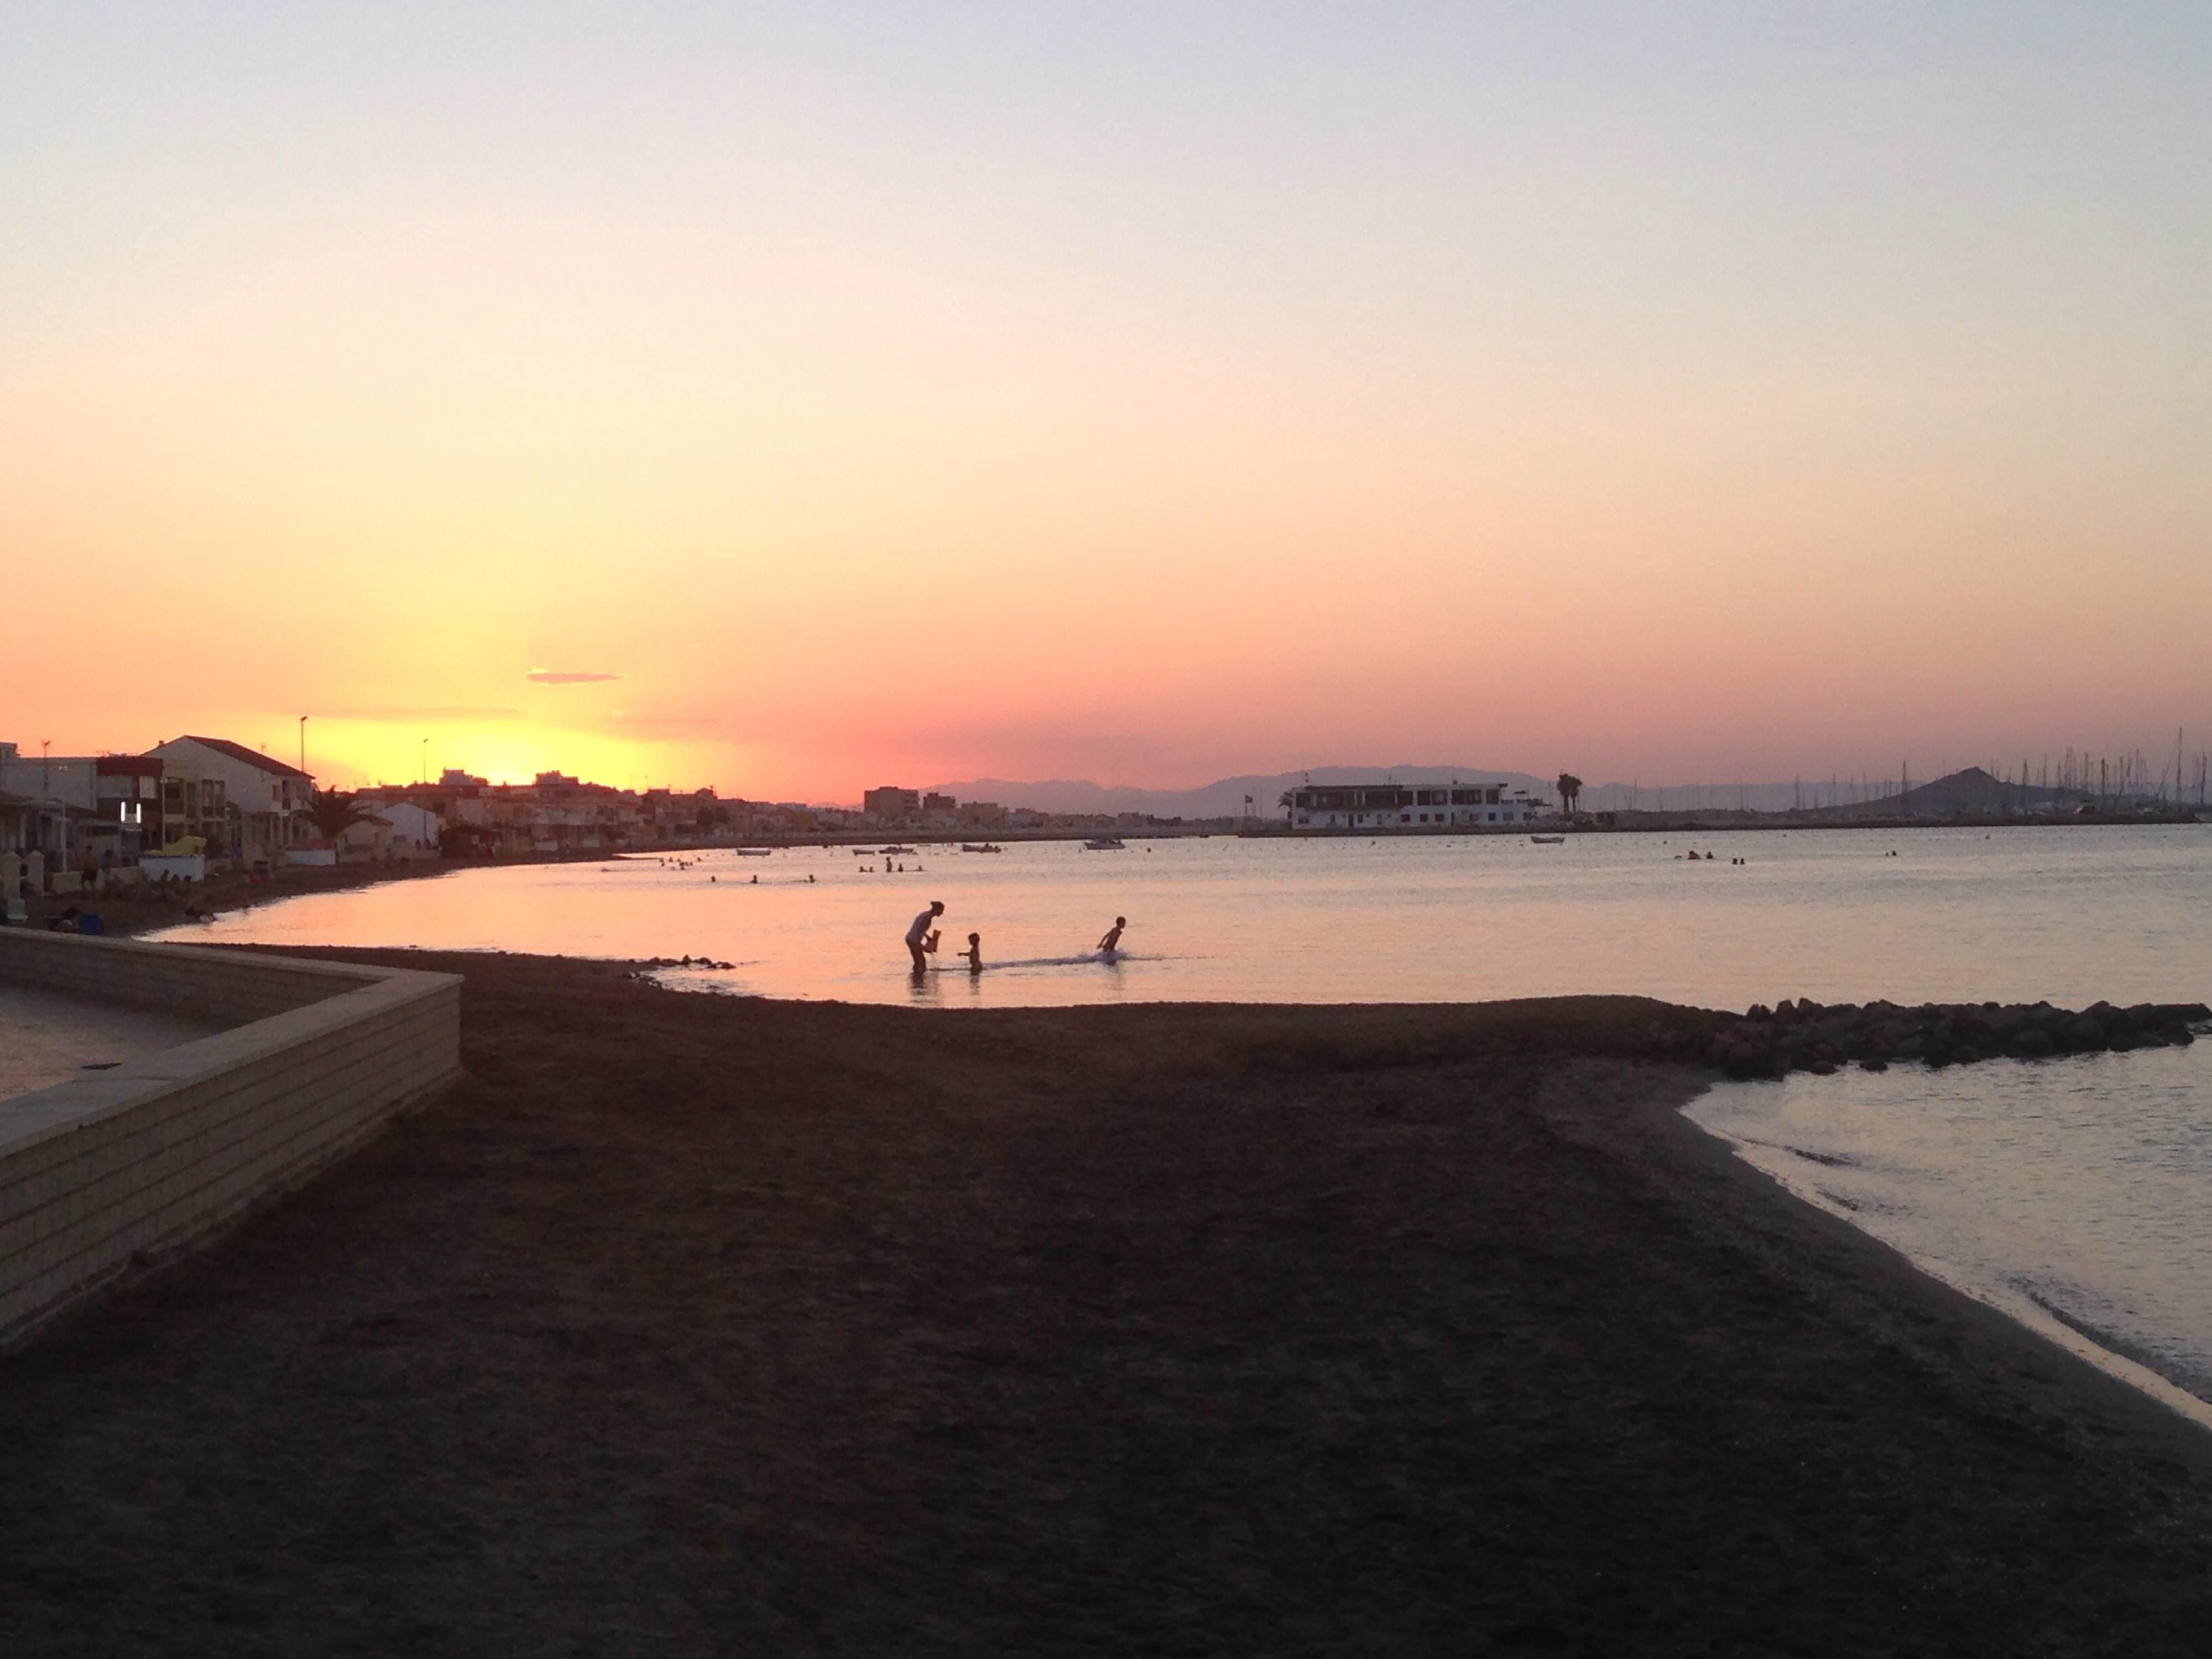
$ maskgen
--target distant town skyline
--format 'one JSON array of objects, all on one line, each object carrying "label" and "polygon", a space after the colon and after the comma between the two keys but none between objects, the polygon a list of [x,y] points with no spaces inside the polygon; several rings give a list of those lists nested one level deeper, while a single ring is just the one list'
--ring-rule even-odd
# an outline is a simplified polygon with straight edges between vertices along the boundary
[{"label": "distant town skyline", "polygon": [[[599,787],[641,793],[663,789],[858,811],[869,792],[884,787],[951,792],[965,801],[982,794],[1036,797],[1000,802],[1066,811],[1093,811],[1092,796],[1119,802],[1097,810],[1155,810],[1203,816],[1234,816],[1241,787],[1283,787],[1303,775],[1324,781],[1354,776],[1435,782],[1449,776],[1548,788],[1558,771],[1431,761],[1328,761],[1270,773],[1229,773],[1186,782],[1139,783],[1126,779],[989,776],[909,781],[904,774],[826,793],[787,793],[635,769],[617,775],[556,760],[511,772],[436,757],[428,742],[418,743],[416,768],[404,774],[380,775],[309,752],[291,756],[264,741],[243,745],[289,766],[301,757],[320,787],[345,790],[433,782],[450,775],[505,787],[563,775]],[[1868,800],[1905,787],[1982,769],[2001,781],[2094,789],[2100,764],[2108,768],[2110,787],[2194,799],[2212,766],[2212,732],[2176,731],[2166,743],[2101,750],[2070,744],[2005,757],[1892,757],[1886,766],[1857,770],[1796,769],[1787,774],[1760,775],[1739,768],[1706,777],[1640,773],[1587,778],[1591,805],[1621,807],[1642,794],[1655,801],[1723,806],[1731,792],[1747,792],[1760,810],[1778,810],[1796,796],[1802,805]],[[58,759],[86,756],[130,757],[155,745],[56,744],[47,739],[44,750]],[[0,737],[0,746],[12,743],[20,765],[36,766],[42,745]]]},{"label": "distant town skyline", "polygon": [[2065,746],[2115,754],[2212,731],[2203,618],[2212,614],[2212,15],[2198,6],[1699,7],[700,8],[647,1],[614,14],[512,5],[149,10],[94,3],[13,15],[1,33],[0,533],[9,635],[0,732],[79,752],[208,730],[294,758],[301,715],[315,769],[343,781],[452,765],[509,780],[550,769],[779,799],[842,800],[890,779],[1073,778],[1156,788],[1412,754],[1647,782],[2002,766]]}]

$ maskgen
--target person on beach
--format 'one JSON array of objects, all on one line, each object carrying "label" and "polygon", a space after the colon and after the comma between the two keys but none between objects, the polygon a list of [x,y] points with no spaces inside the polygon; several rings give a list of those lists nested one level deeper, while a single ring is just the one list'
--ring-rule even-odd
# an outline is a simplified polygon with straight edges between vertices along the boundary
[{"label": "person on beach", "polygon": [[939,936],[933,925],[945,909],[943,902],[933,900],[927,908],[915,916],[906,934],[905,940],[912,958],[912,971],[918,980],[927,972],[927,955],[934,953]]},{"label": "person on beach", "polygon": [[1103,957],[1110,960],[1118,953],[1118,943],[1127,923],[1125,917],[1117,916],[1114,925],[1101,939],[1097,948]]},{"label": "person on beach", "polygon": [[972,932],[968,937],[968,950],[965,954],[971,976],[980,975],[982,967],[980,948],[980,933]]}]

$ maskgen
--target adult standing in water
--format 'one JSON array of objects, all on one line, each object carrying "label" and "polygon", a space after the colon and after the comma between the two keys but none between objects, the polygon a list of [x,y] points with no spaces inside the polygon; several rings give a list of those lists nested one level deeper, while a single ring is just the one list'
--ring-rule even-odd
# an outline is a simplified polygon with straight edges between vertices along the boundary
[{"label": "adult standing in water", "polygon": [[918,980],[925,975],[927,969],[926,954],[934,949],[935,937],[933,924],[945,910],[944,902],[933,900],[927,908],[915,917],[906,933],[905,941],[911,955],[914,975]]}]

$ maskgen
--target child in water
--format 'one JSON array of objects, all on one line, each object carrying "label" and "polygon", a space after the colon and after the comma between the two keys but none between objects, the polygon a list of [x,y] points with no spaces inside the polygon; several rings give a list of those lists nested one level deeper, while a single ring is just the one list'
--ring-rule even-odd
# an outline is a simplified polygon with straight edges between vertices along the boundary
[{"label": "child in water", "polygon": [[1127,924],[1126,917],[1117,916],[1114,925],[1102,938],[1097,948],[1103,957],[1110,958],[1117,954],[1119,940]]},{"label": "child in water", "polygon": [[972,932],[968,937],[968,950],[965,954],[971,976],[979,975],[982,970],[980,947],[980,933]]}]

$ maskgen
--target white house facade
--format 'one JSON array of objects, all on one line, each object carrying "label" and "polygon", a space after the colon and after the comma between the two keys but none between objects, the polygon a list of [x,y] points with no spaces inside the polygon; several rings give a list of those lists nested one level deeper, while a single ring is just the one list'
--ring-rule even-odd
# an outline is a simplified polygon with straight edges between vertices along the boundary
[{"label": "white house facade", "polygon": [[392,826],[391,843],[393,848],[408,854],[427,854],[439,850],[441,823],[437,813],[423,806],[404,800],[393,800],[377,805],[376,813]]},{"label": "white house facade", "polygon": [[314,781],[310,774],[228,739],[185,736],[155,745],[147,752],[171,764],[194,782],[219,784],[224,805],[228,844],[210,850],[279,862],[284,849],[315,836],[309,809]]},{"label": "white house facade", "polygon": [[1499,784],[1454,783],[1442,786],[1354,785],[1305,786],[1290,792],[1290,823],[1292,829],[1382,831],[1504,828],[1533,823],[1547,806],[1522,790]]}]

